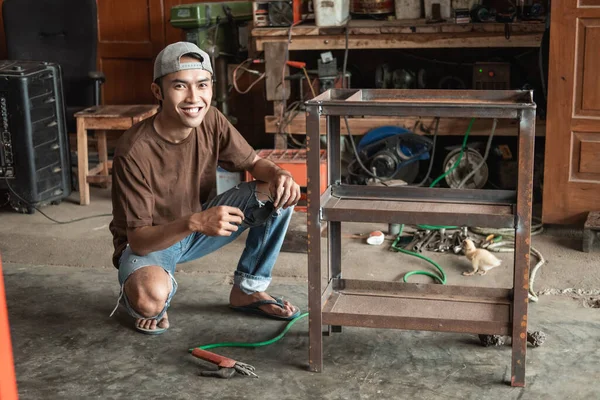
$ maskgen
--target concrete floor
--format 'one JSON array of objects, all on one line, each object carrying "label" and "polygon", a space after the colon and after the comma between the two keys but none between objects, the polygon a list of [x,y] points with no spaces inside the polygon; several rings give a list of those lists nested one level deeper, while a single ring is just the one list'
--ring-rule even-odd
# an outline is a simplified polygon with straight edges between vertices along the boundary
[{"label": "concrete floor", "polygon": [[[307,372],[308,352],[307,321],[299,321],[281,342],[258,349],[223,348],[214,351],[254,365],[261,379],[238,378],[228,381],[199,377],[199,370],[211,367],[187,354],[187,347],[219,341],[260,341],[271,337],[281,330],[283,323],[235,313],[226,308],[232,273],[243,246],[243,239],[204,259],[182,265],[176,275],[180,287],[170,310],[171,329],[159,337],[144,336],[132,330],[132,321],[122,310],[109,319],[118,294],[116,271],[109,262],[112,249],[108,226],[110,216],[64,225],[53,224],[40,215],[22,215],[0,209],[0,250],[2,254],[19,391],[22,399],[220,398],[315,399],[595,399],[600,388],[600,309],[587,307],[600,297],[600,248],[590,254],[581,253],[579,232],[552,228],[532,240],[549,262],[539,272],[534,289],[555,294],[567,288],[579,294],[541,296],[539,302],[530,306],[529,328],[546,332],[548,340],[541,348],[529,348],[527,362],[527,389],[510,388],[506,383],[510,378],[510,346],[483,349],[474,335],[351,328],[324,339],[325,371],[321,375]],[[388,246],[372,247],[351,235],[386,228],[380,225],[343,224],[343,264],[345,277],[382,280],[398,280],[411,269],[429,269],[427,264],[387,250]],[[271,293],[284,296],[306,310],[306,254],[282,253],[275,271]],[[432,254],[446,269],[449,284],[502,287],[512,286],[511,254],[503,254],[504,264],[483,277],[464,277],[460,274],[470,266],[463,256]],[[92,205],[83,208],[71,201],[42,209],[54,218],[64,220],[111,211],[108,190],[92,189]],[[303,214],[296,215],[294,229],[303,230]]]}]

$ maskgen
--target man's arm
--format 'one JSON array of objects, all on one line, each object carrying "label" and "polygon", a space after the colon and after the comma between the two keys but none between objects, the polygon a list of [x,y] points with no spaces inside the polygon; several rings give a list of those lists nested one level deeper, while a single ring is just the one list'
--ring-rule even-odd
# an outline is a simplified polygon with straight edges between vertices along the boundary
[{"label": "man's arm", "polygon": [[136,228],[128,228],[127,233],[128,241],[132,251],[137,255],[144,256],[151,252],[165,249],[180,241],[189,235],[194,232],[199,232],[209,236],[229,236],[234,232],[238,230],[238,226],[242,223],[244,216],[243,212],[238,208],[226,206],[215,207],[184,217],[163,225],[151,226],[147,226]]},{"label": "man's arm", "polygon": [[274,205],[277,209],[279,207],[286,208],[297,203],[300,199],[301,194],[299,185],[293,179],[291,173],[281,168],[271,161],[256,156],[251,167],[248,170],[257,180],[269,183],[269,188],[274,201]]}]

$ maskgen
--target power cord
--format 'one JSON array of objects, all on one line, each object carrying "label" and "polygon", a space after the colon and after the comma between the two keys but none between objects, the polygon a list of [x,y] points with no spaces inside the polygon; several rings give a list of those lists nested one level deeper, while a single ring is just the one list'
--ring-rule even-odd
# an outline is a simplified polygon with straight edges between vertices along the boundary
[{"label": "power cord", "polygon": [[84,217],[71,220],[67,221],[60,221],[53,218],[49,216],[42,211],[38,208],[26,200],[22,198],[19,194],[17,194],[10,184],[8,179],[4,178],[7,186],[11,194],[13,195],[23,203],[39,212],[42,215],[51,221],[58,224],[68,224],[85,220],[94,218],[112,216],[112,214],[101,214]]},{"label": "power cord", "polygon": [[424,185],[426,183],[430,176],[434,162],[434,158],[435,156],[438,131],[440,119],[441,118],[437,117],[435,119],[434,137],[433,139],[432,152],[429,165],[428,170],[423,180],[416,185],[414,186],[420,187]]},{"label": "power cord", "polygon": [[[493,252],[514,252],[515,229],[511,228],[503,228],[497,229],[478,227],[470,227],[469,230],[476,234],[485,236],[492,235],[500,236],[504,239],[510,239],[499,242],[490,244],[486,249]],[[536,275],[539,269],[547,262],[540,251],[531,246],[529,252],[539,260],[531,270],[529,278],[529,291],[528,296],[531,301],[536,302],[538,301],[538,297],[534,289],[534,283]],[[531,236],[535,236],[541,234],[543,231],[543,225],[540,219],[536,218],[533,218],[534,221],[531,227]]]},{"label": "power cord", "polygon": [[469,173],[467,175],[459,184],[457,188],[461,190],[468,180],[472,178],[479,169],[485,164],[488,157],[491,146],[492,140],[494,136],[498,120],[494,118],[491,132],[488,138],[484,156],[480,163]]},{"label": "power cord", "polygon": [[[250,65],[256,61],[252,58],[248,58],[237,66],[234,70],[232,74],[232,83],[233,87],[238,93],[242,94],[246,94],[259,82],[266,77],[266,73],[262,73],[247,68],[246,64]],[[258,78],[253,81],[246,89],[242,90],[238,87],[238,78],[237,74],[240,69],[251,74],[258,74]]]}]

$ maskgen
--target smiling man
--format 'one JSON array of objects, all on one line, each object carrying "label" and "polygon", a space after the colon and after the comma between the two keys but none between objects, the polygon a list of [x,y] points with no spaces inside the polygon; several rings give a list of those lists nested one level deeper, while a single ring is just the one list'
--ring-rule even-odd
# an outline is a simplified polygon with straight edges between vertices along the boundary
[{"label": "smiling man", "polygon": [[[152,334],[163,333],[169,326],[167,310],[177,289],[174,273],[178,264],[197,259],[218,249],[236,239],[245,229],[249,229],[245,247],[234,274],[234,283],[228,300],[234,310],[258,314],[277,319],[289,320],[299,315],[300,310],[285,300],[272,298],[266,291],[295,205],[300,198],[300,190],[290,174],[270,161],[260,158],[240,134],[217,109],[211,107],[213,73],[209,56],[192,43],[180,42],[169,45],[158,54],[154,67],[154,80],[150,89],[161,105],[158,113],[132,127],[121,138],[114,155],[112,196],[113,219],[110,225],[115,249],[113,259],[121,287],[119,301],[136,320],[135,327],[140,332]],[[216,169],[218,165],[229,171],[249,171],[258,181],[241,184],[209,201],[208,197],[216,182]]]}]

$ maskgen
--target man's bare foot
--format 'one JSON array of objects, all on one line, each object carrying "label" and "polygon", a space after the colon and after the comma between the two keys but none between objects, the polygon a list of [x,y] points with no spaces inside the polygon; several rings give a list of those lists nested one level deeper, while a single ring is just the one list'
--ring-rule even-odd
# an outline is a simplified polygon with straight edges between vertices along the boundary
[{"label": "man's bare foot", "polygon": [[165,329],[169,327],[169,323],[167,314],[165,311],[164,317],[158,323],[156,319],[136,319],[136,327],[149,330],[161,329]]},{"label": "man's bare foot", "polygon": [[[231,291],[229,301],[231,306],[238,307],[248,305],[261,300],[274,300],[274,298],[265,292],[256,292],[250,295],[246,294],[236,285],[234,285]],[[294,306],[289,302],[284,300],[284,308],[273,304],[265,304],[258,307],[264,312],[282,317],[290,317],[298,311],[298,308]]]}]

